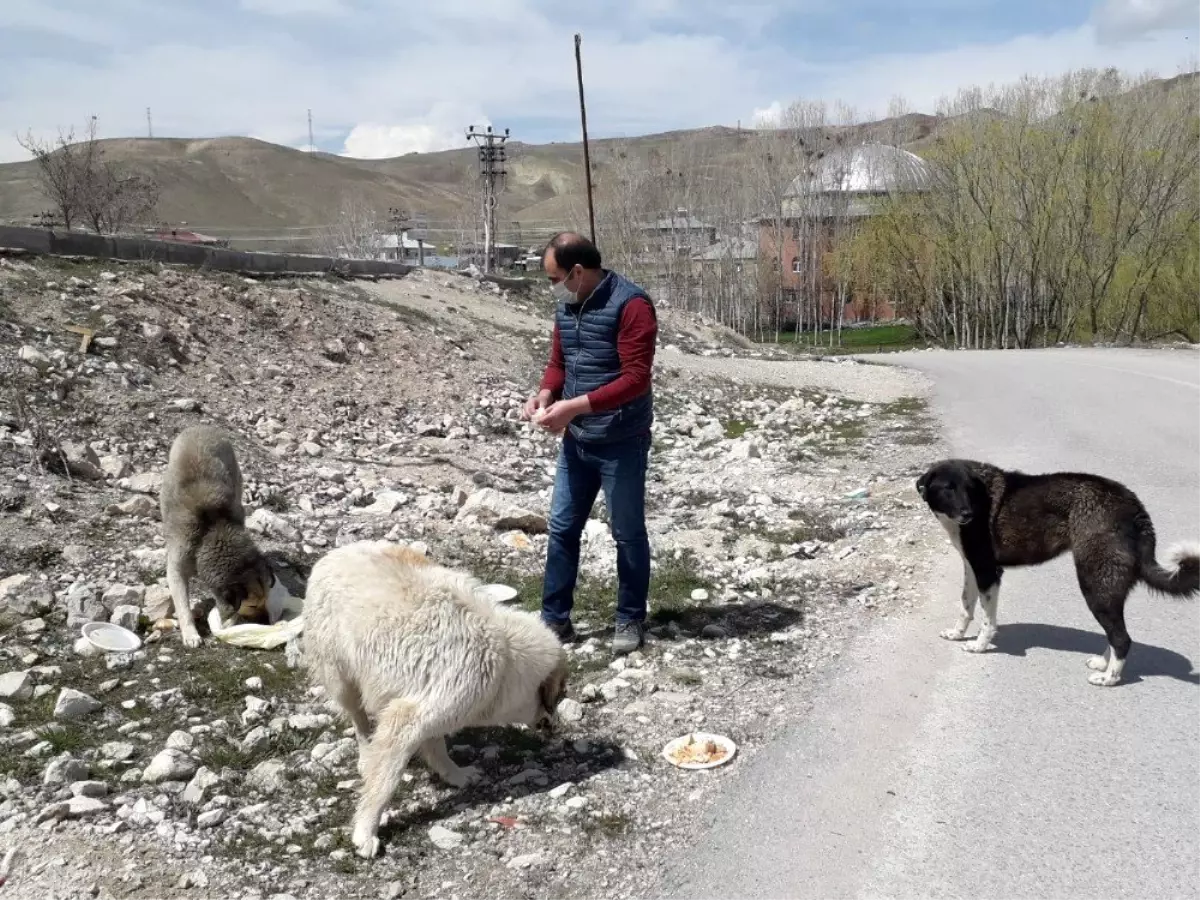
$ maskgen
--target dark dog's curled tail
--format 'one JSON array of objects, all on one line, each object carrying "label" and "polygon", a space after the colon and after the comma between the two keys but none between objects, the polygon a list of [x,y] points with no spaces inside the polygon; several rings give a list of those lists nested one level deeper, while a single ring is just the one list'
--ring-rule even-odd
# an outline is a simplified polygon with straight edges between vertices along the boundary
[{"label": "dark dog's curled tail", "polygon": [[1200,544],[1178,544],[1169,549],[1167,553],[1167,567],[1160,565],[1155,558],[1153,548],[1147,548],[1150,552],[1144,552],[1140,565],[1140,575],[1143,582],[1155,591],[1175,597],[1192,597],[1200,593]]}]

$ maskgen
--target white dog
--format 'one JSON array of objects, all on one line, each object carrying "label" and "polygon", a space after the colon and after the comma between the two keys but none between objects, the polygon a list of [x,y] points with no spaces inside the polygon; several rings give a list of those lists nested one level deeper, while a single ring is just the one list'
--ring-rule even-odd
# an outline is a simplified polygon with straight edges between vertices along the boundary
[{"label": "white dog", "polygon": [[498,607],[474,594],[478,579],[434,564],[417,551],[383,541],[364,541],[336,548],[317,562],[311,573],[306,590],[304,653],[314,682],[323,684],[331,701],[352,719],[359,743],[359,770],[364,783],[353,821],[352,841],[360,857],[371,858],[378,852],[379,821],[412,755],[417,752],[429,768],[452,786],[462,787],[479,777],[477,769],[457,767],[447,753],[444,737],[465,727],[522,724],[534,727],[551,722],[566,685],[566,655],[558,639],[533,613]]}]

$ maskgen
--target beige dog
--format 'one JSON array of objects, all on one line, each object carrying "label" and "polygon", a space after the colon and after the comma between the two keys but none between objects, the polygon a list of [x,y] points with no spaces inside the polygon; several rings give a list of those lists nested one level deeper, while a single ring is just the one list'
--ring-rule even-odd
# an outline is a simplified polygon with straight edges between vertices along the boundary
[{"label": "beige dog", "polygon": [[267,597],[276,580],[270,566],[245,528],[245,514],[242,502],[242,480],[232,444],[221,430],[205,425],[187,427],[177,436],[171,448],[160,494],[160,508],[167,547],[167,577],[183,644],[192,649],[202,643],[191,612],[188,582],[194,577],[214,594],[223,620],[235,612],[242,621],[267,622]]},{"label": "beige dog", "polygon": [[557,637],[532,613],[499,607],[475,596],[478,579],[434,564],[415,551],[382,541],[362,541],[335,549],[319,560],[312,570],[306,591],[304,653],[314,681],[324,686],[331,701],[352,719],[359,743],[359,770],[364,782],[353,822],[352,841],[360,857],[371,858],[379,851],[377,832],[381,816],[414,752],[432,771],[457,788],[478,778],[478,770],[456,766],[447,753],[444,737],[465,727],[522,724],[534,727],[551,722],[566,685],[566,655]]}]

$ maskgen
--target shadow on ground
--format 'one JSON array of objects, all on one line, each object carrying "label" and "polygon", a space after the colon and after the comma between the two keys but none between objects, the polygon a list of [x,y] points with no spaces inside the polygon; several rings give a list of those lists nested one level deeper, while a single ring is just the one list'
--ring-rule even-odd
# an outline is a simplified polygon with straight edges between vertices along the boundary
[{"label": "shadow on ground", "polygon": [[[1043,624],[1013,623],[1000,626],[993,641],[996,652],[1023,657],[1032,649],[1042,649],[1090,655],[1102,655],[1107,645],[1104,635],[1098,630],[1094,632],[1074,628]],[[1191,684],[1200,685],[1200,676],[1191,660],[1179,653],[1157,646],[1140,643],[1135,638],[1123,672],[1121,685],[1134,684],[1151,677],[1165,677]]]},{"label": "shadow on ground", "polygon": [[[764,601],[714,605],[706,604],[684,605],[652,611],[647,624],[656,635],[666,640],[690,637],[760,637],[766,634],[784,630],[800,622],[803,617],[802,608]],[[716,634],[712,629],[719,629],[724,634]],[[704,634],[706,628],[710,628],[710,634]]]},{"label": "shadow on ground", "polygon": [[[589,736],[587,753],[581,755],[566,748],[555,765],[541,765],[550,775],[545,784],[512,783],[511,758],[507,762],[508,775],[502,775],[493,767],[486,768],[480,780],[462,790],[450,789],[431,806],[412,812],[392,815],[378,834],[385,845],[405,837],[411,838],[413,829],[434,824],[459,812],[467,805],[485,807],[526,796],[546,793],[566,781],[581,782],[601,772],[618,767],[625,762],[624,752],[619,744]],[[481,746],[488,744],[499,746],[503,763],[507,754],[533,754],[527,757],[543,763],[551,756],[550,748],[554,740],[528,730],[496,728],[480,729],[472,728],[447,737],[449,747],[466,744]],[[422,776],[444,785],[415,758],[410,764],[412,770],[424,770]],[[554,769],[569,766],[571,774],[556,778]],[[451,755],[463,764],[462,755],[451,750]],[[474,758],[470,762],[480,766],[479,760]]]}]

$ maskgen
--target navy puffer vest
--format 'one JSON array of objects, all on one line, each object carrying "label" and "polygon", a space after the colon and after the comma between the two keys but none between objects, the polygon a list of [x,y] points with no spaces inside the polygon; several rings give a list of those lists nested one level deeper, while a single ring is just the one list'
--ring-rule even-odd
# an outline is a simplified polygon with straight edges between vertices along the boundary
[{"label": "navy puffer vest", "polygon": [[[565,367],[565,382],[562,397],[568,399],[589,393],[615,380],[621,374],[618,350],[618,332],[622,309],[632,298],[643,297],[653,307],[652,301],[642,288],[611,270],[588,298],[581,303],[559,303],[556,315]],[[577,417],[568,425],[570,435],[581,442],[609,443],[648,433],[653,421],[653,391],[647,392],[614,409]]]}]

